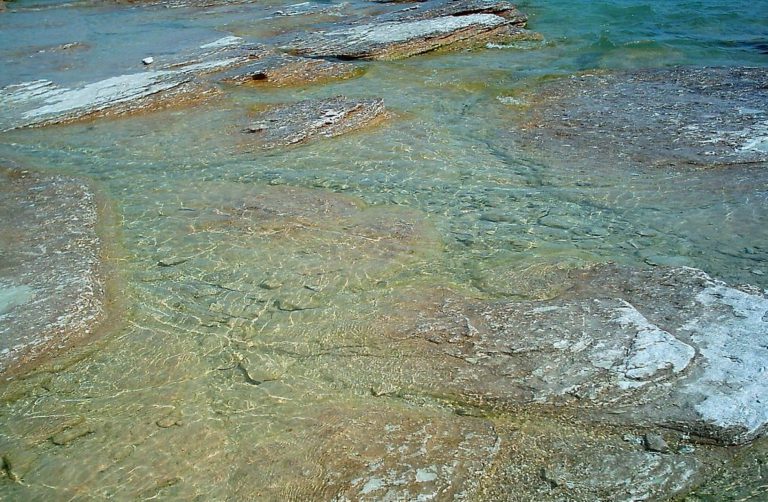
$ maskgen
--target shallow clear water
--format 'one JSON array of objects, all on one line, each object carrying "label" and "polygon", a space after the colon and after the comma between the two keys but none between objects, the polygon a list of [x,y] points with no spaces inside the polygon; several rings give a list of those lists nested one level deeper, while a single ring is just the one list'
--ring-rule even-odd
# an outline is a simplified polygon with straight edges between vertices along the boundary
[{"label": "shallow clear water", "polygon": [[[323,86],[274,90],[225,88],[222,97],[199,107],[111,120],[4,133],[0,137],[0,163],[93,179],[116,213],[110,250],[119,281],[119,319],[95,351],[63,371],[39,377],[6,404],[3,443],[34,457],[30,487],[2,487],[13,497],[56,494],[131,497],[171,487],[165,495],[214,499],[232,494],[216,481],[251,448],[273,448],[301,428],[301,418],[315,419],[329,402],[343,407],[367,406],[371,388],[385,384],[407,389],[412,377],[401,370],[402,355],[379,334],[412,296],[443,286],[481,297],[546,298],[554,292],[538,279],[547,269],[613,261],[638,266],[665,264],[695,266],[723,280],[768,287],[768,171],[761,165],[714,171],[642,168],[563,159],[553,151],[532,151],[515,140],[517,109],[503,102],[553,76],[594,69],[637,68],[684,64],[768,66],[766,39],[768,11],[760,2],[718,1],[567,1],[524,1],[519,5],[545,40],[508,48],[417,57],[398,62],[366,63],[363,77]],[[266,19],[278,6],[264,2],[200,9],[20,2],[0,16],[0,86],[44,77],[68,86],[139,69],[141,57],[184,51],[229,33],[260,38],[307,19]],[[263,104],[339,94],[355,97],[382,96],[395,117],[381,127],[281,151],[254,153],[241,134],[250,110]],[[62,450],[38,442],[73,420],[85,420],[98,431]],[[169,414],[184,418],[185,428],[160,439],[154,422]],[[162,472],[183,472],[202,481],[165,484]],[[291,467],[277,464],[272,475],[286,476]],[[255,393],[247,378],[266,381]],[[54,48],[74,41],[82,45],[66,49]],[[307,209],[327,205],[325,213]]]}]

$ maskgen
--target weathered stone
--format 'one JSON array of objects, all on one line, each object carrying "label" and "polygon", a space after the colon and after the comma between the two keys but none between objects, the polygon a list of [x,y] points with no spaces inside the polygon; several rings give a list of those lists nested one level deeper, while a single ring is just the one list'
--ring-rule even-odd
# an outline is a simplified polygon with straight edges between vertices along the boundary
[{"label": "weathered stone", "polygon": [[531,98],[532,106],[524,110],[523,127],[518,133],[527,145],[563,145],[569,155],[605,156],[614,161],[619,159],[661,166],[671,164],[691,164],[707,166],[768,162],[768,95],[764,92],[768,82],[768,71],[764,68],[675,68],[628,72],[588,74],[551,82],[539,87]]},{"label": "weathered stone", "polygon": [[311,35],[304,35],[283,47],[296,54],[317,57],[335,57],[347,59],[380,59],[387,60],[403,58],[443,48],[460,48],[481,46],[490,42],[499,43],[532,36],[523,28],[527,19],[507,2],[460,1],[456,2],[430,2],[402,11],[378,16],[368,23],[352,25]]},{"label": "weathered stone", "polygon": [[104,314],[104,284],[101,261],[102,243],[97,233],[98,209],[94,192],[84,182],[64,177],[5,170],[0,173],[0,248],[3,258],[0,268],[0,372],[21,369],[31,363],[91,336]]},{"label": "weathered stone", "polygon": [[258,114],[246,132],[252,133],[253,142],[262,148],[267,149],[303,143],[322,137],[334,137],[372,124],[387,117],[382,99],[353,100],[340,96],[333,98],[301,101],[297,103],[279,106]]},{"label": "weathered stone", "polygon": [[506,302],[480,303],[446,299],[436,316],[427,316],[415,331],[424,341],[422,348],[428,360],[443,360],[433,365],[451,367],[451,380],[443,383],[445,390],[468,399],[513,406],[523,403],[570,405],[584,408],[596,418],[624,423],[654,423],[677,428],[727,444],[743,443],[763,434],[768,423],[768,409],[762,405],[768,398],[768,381],[764,377],[768,361],[768,349],[763,341],[768,334],[768,299],[762,291],[732,288],[695,269],[659,269],[636,271],[607,267],[587,272],[575,282],[582,285],[556,300],[537,302]]}]

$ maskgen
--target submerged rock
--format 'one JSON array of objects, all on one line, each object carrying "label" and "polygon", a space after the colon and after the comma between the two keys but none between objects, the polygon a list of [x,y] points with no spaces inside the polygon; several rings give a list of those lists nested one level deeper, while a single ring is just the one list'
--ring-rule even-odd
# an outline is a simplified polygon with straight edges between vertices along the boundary
[{"label": "submerged rock", "polygon": [[473,400],[496,403],[501,407],[530,403],[577,406],[598,419],[634,424],[653,423],[680,429],[726,444],[745,443],[764,433],[768,422],[768,380],[764,377],[768,364],[768,297],[759,290],[733,288],[691,268],[634,271],[604,266],[580,276],[581,287],[556,300],[535,302],[469,302],[448,298],[433,316],[426,316],[416,330],[429,360],[443,360],[441,364],[452,369],[452,380],[442,383],[449,393]]},{"label": "submerged rock", "polygon": [[[388,407],[367,403],[363,409],[328,407],[301,419],[300,430],[284,439],[258,446],[240,462],[231,479],[235,498],[252,499],[254,495],[271,500],[472,500],[482,474],[489,468],[499,450],[499,441],[491,423],[484,420],[464,417],[394,404]],[[297,455],[295,444],[301,444],[303,453]],[[296,472],[304,474],[297,479]]]},{"label": "submerged rock", "polygon": [[256,144],[262,148],[267,149],[303,143],[321,137],[334,137],[372,124],[387,117],[382,99],[354,100],[339,96],[333,98],[301,101],[297,103],[279,106],[257,115],[246,131],[252,134]]},{"label": "submerged rock", "polygon": [[768,85],[768,70],[764,68],[674,68],[628,72],[588,74],[551,82],[537,89],[531,109],[525,109],[522,137],[529,144],[564,145],[572,155],[600,155],[653,165],[688,164],[707,166],[768,162],[768,94],[764,91]]},{"label": "submerged rock", "polygon": [[366,23],[343,26],[320,33],[302,36],[283,47],[296,54],[314,57],[336,57],[344,59],[370,59],[387,60],[403,58],[447,47],[458,48],[481,46],[490,42],[499,43],[532,36],[524,28],[527,19],[513,5],[505,2],[467,1],[429,2],[398,12],[381,15]]},{"label": "submerged rock", "polygon": [[18,370],[92,335],[95,327],[104,315],[104,285],[101,273],[101,259],[102,245],[96,231],[98,216],[97,205],[93,191],[81,181],[59,176],[50,176],[14,171],[0,171],[0,252],[3,258],[0,267],[0,373]]}]

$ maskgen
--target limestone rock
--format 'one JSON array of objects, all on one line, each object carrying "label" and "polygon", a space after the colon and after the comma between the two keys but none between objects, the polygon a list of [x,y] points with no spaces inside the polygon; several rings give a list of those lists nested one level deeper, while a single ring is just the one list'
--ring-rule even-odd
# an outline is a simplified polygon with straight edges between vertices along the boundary
[{"label": "limestone rock", "polygon": [[436,315],[425,317],[415,331],[425,342],[421,345],[427,359],[443,358],[440,364],[452,368],[452,380],[443,383],[445,389],[464,398],[512,406],[525,403],[555,404],[580,407],[599,419],[627,423],[654,423],[682,429],[727,444],[743,443],[763,434],[768,423],[768,382],[765,378],[768,351],[764,341],[768,333],[768,297],[759,290],[733,288],[691,268],[634,271],[604,266],[584,274],[578,282],[584,286],[556,300],[533,302],[469,302],[453,299],[446,300]]},{"label": "limestone rock", "polygon": [[523,126],[517,133],[525,143],[535,145],[568,144],[568,155],[607,156],[612,161],[619,159],[662,166],[677,163],[711,166],[761,162],[768,162],[768,96],[764,91],[768,83],[768,71],[764,68],[679,68],[610,73],[590,73],[545,84],[532,99],[533,107],[524,109]]},{"label": "limestone rock", "polygon": [[96,230],[99,217],[95,194],[85,183],[69,178],[6,170],[0,172],[0,252],[4,259],[0,272],[0,372],[15,370],[92,335],[95,327],[104,315],[104,285],[101,260],[102,244]]},{"label": "limestone rock", "polygon": [[241,65],[264,52],[263,48],[242,46],[242,40],[235,37],[225,37],[167,62],[154,61],[152,66],[156,69],[120,75],[72,88],[65,88],[45,79],[11,85],[0,89],[0,130],[8,130],[22,127],[39,126],[70,122],[96,116],[117,115],[152,109],[186,101],[196,101],[213,92],[212,88],[199,79],[204,75]]},{"label": "limestone rock", "polygon": [[530,35],[523,28],[527,19],[511,5],[505,2],[480,1],[430,2],[402,11],[381,15],[364,24],[353,24],[312,35],[303,35],[283,47],[293,53],[314,57],[336,57],[344,59],[398,59],[447,47],[472,47],[491,42],[505,42]]},{"label": "limestone rock", "polygon": [[383,101],[379,99],[360,100],[356,101],[339,96],[333,98],[301,101],[297,103],[279,106],[257,115],[246,131],[252,134],[253,142],[262,148],[267,149],[303,143],[321,137],[334,137],[369,125],[385,118],[386,114]]},{"label": "limestone rock", "polygon": [[286,54],[272,53],[224,74],[220,80],[230,83],[279,86],[300,85],[332,80],[352,78],[362,73],[362,69],[352,64],[333,61],[292,56]]}]

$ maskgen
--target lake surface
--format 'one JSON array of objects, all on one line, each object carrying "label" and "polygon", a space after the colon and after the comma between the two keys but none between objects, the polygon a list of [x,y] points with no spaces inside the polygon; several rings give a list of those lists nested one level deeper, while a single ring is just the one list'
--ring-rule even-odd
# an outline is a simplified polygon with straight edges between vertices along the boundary
[{"label": "lake surface", "polygon": [[[410,402],[438,412],[446,403],[410,386],[411,376],[400,371],[401,354],[378,331],[406,316],[409,307],[427,292],[445,287],[476,298],[542,299],[557,295],[557,285],[545,282],[546,270],[610,262],[639,267],[673,264],[695,267],[728,282],[768,288],[768,171],[763,164],[711,170],[686,167],[661,168],[577,160],[526,146],[515,133],[520,112],[516,99],[550,79],[585,71],[666,67],[675,65],[768,67],[768,6],[759,1],[540,1],[518,3],[544,40],[476,51],[418,56],[400,61],[359,63],[367,71],[358,78],[324,85],[279,89],[224,87],[221,96],[200,106],[62,126],[11,131],[0,135],[0,164],[92,179],[114,216],[104,230],[113,277],[114,323],[92,351],[58,371],[7,384],[1,445],[30,466],[24,483],[0,483],[0,498],[20,500],[163,497],[206,500],[297,499],[324,493],[284,491],[292,484],[318,476],[288,453],[301,451],[298,438],[312,437],[327,405],[342,410],[380,406],[370,391],[381,386],[409,390]],[[138,70],[142,57],[175,54],[230,34],[257,41],[308,20],[269,15],[288,3],[258,2],[202,8],[17,0],[0,17],[0,86],[44,78],[69,86]],[[376,128],[269,153],[252,151],[241,133],[250,112],[268,104],[341,94],[351,97],[382,96],[394,118]],[[729,498],[765,492],[764,478],[715,478],[713,492]],[[500,415],[494,418],[500,430],[512,423],[521,429],[558,430],[561,416]],[[258,477],[238,486],[231,473],[268,451],[277,456]],[[94,429],[65,447],[39,443],[55,432],[85,423]],[[744,463],[766,454],[763,442]],[[170,427],[156,427],[168,416]]]}]

